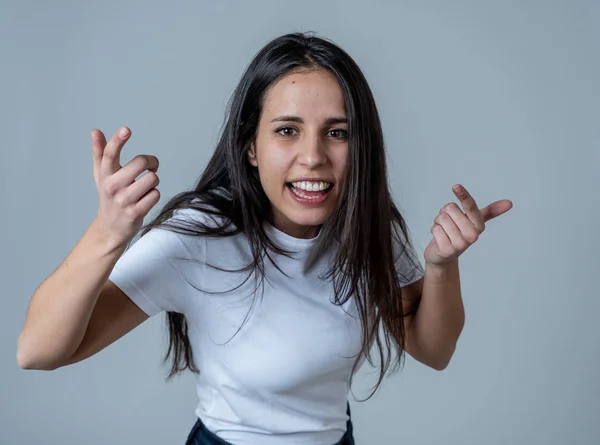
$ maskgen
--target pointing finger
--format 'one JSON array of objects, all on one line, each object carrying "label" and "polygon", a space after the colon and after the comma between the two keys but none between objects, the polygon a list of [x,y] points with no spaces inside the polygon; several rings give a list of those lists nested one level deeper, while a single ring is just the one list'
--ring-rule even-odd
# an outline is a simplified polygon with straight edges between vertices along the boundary
[{"label": "pointing finger", "polygon": [[477,227],[482,226],[484,222],[483,217],[479,209],[475,200],[469,192],[461,185],[457,184],[453,188],[454,193],[460,201],[466,215],[471,222]]},{"label": "pointing finger", "polygon": [[97,129],[91,130],[92,146],[93,167],[94,177],[97,181],[98,175],[102,159],[104,148],[106,145],[106,140],[103,133]]},{"label": "pointing finger", "polygon": [[113,174],[121,168],[120,159],[121,149],[129,138],[131,134],[130,130],[126,127],[122,127],[119,131],[114,134],[104,149],[100,172],[101,176],[107,176]]}]

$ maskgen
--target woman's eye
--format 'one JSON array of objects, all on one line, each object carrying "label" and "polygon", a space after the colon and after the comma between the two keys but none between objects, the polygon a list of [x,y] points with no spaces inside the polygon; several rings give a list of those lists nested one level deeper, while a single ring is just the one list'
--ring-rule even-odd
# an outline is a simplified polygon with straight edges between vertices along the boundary
[{"label": "woman's eye", "polygon": [[348,137],[348,133],[346,130],[340,129],[329,130],[329,135],[334,138],[344,138],[344,139]]},{"label": "woman's eye", "polygon": [[296,133],[293,132],[297,131],[293,128],[291,127],[282,127],[277,130],[277,133],[283,136],[287,137],[292,136]]}]

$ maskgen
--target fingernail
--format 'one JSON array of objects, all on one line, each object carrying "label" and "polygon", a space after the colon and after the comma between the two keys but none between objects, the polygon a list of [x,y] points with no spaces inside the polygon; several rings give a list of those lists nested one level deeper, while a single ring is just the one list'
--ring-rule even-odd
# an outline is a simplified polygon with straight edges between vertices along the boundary
[{"label": "fingernail", "polygon": [[129,134],[129,132],[127,128],[122,128],[120,131],[119,136],[123,139],[125,139]]}]

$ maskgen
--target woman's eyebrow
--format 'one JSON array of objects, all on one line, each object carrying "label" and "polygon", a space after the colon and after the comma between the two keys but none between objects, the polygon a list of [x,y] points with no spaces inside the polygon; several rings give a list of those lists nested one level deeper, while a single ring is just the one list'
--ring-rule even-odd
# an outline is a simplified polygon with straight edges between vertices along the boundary
[{"label": "woman's eyebrow", "polygon": [[[272,119],[270,122],[293,122],[303,124],[304,120],[300,117],[291,115],[284,115]],[[325,120],[325,125],[330,125],[342,123],[347,124],[347,117],[330,117]]]}]

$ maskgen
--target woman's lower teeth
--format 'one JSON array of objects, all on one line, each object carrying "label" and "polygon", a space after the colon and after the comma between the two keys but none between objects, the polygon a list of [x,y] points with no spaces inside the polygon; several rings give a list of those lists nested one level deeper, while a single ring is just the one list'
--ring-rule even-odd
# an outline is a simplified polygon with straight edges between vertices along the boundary
[{"label": "woman's lower teeth", "polygon": [[325,192],[321,191],[317,195],[311,194],[309,194],[300,189],[293,187],[292,186],[292,191],[297,195],[303,198],[308,199],[316,199],[321,197]]}]

